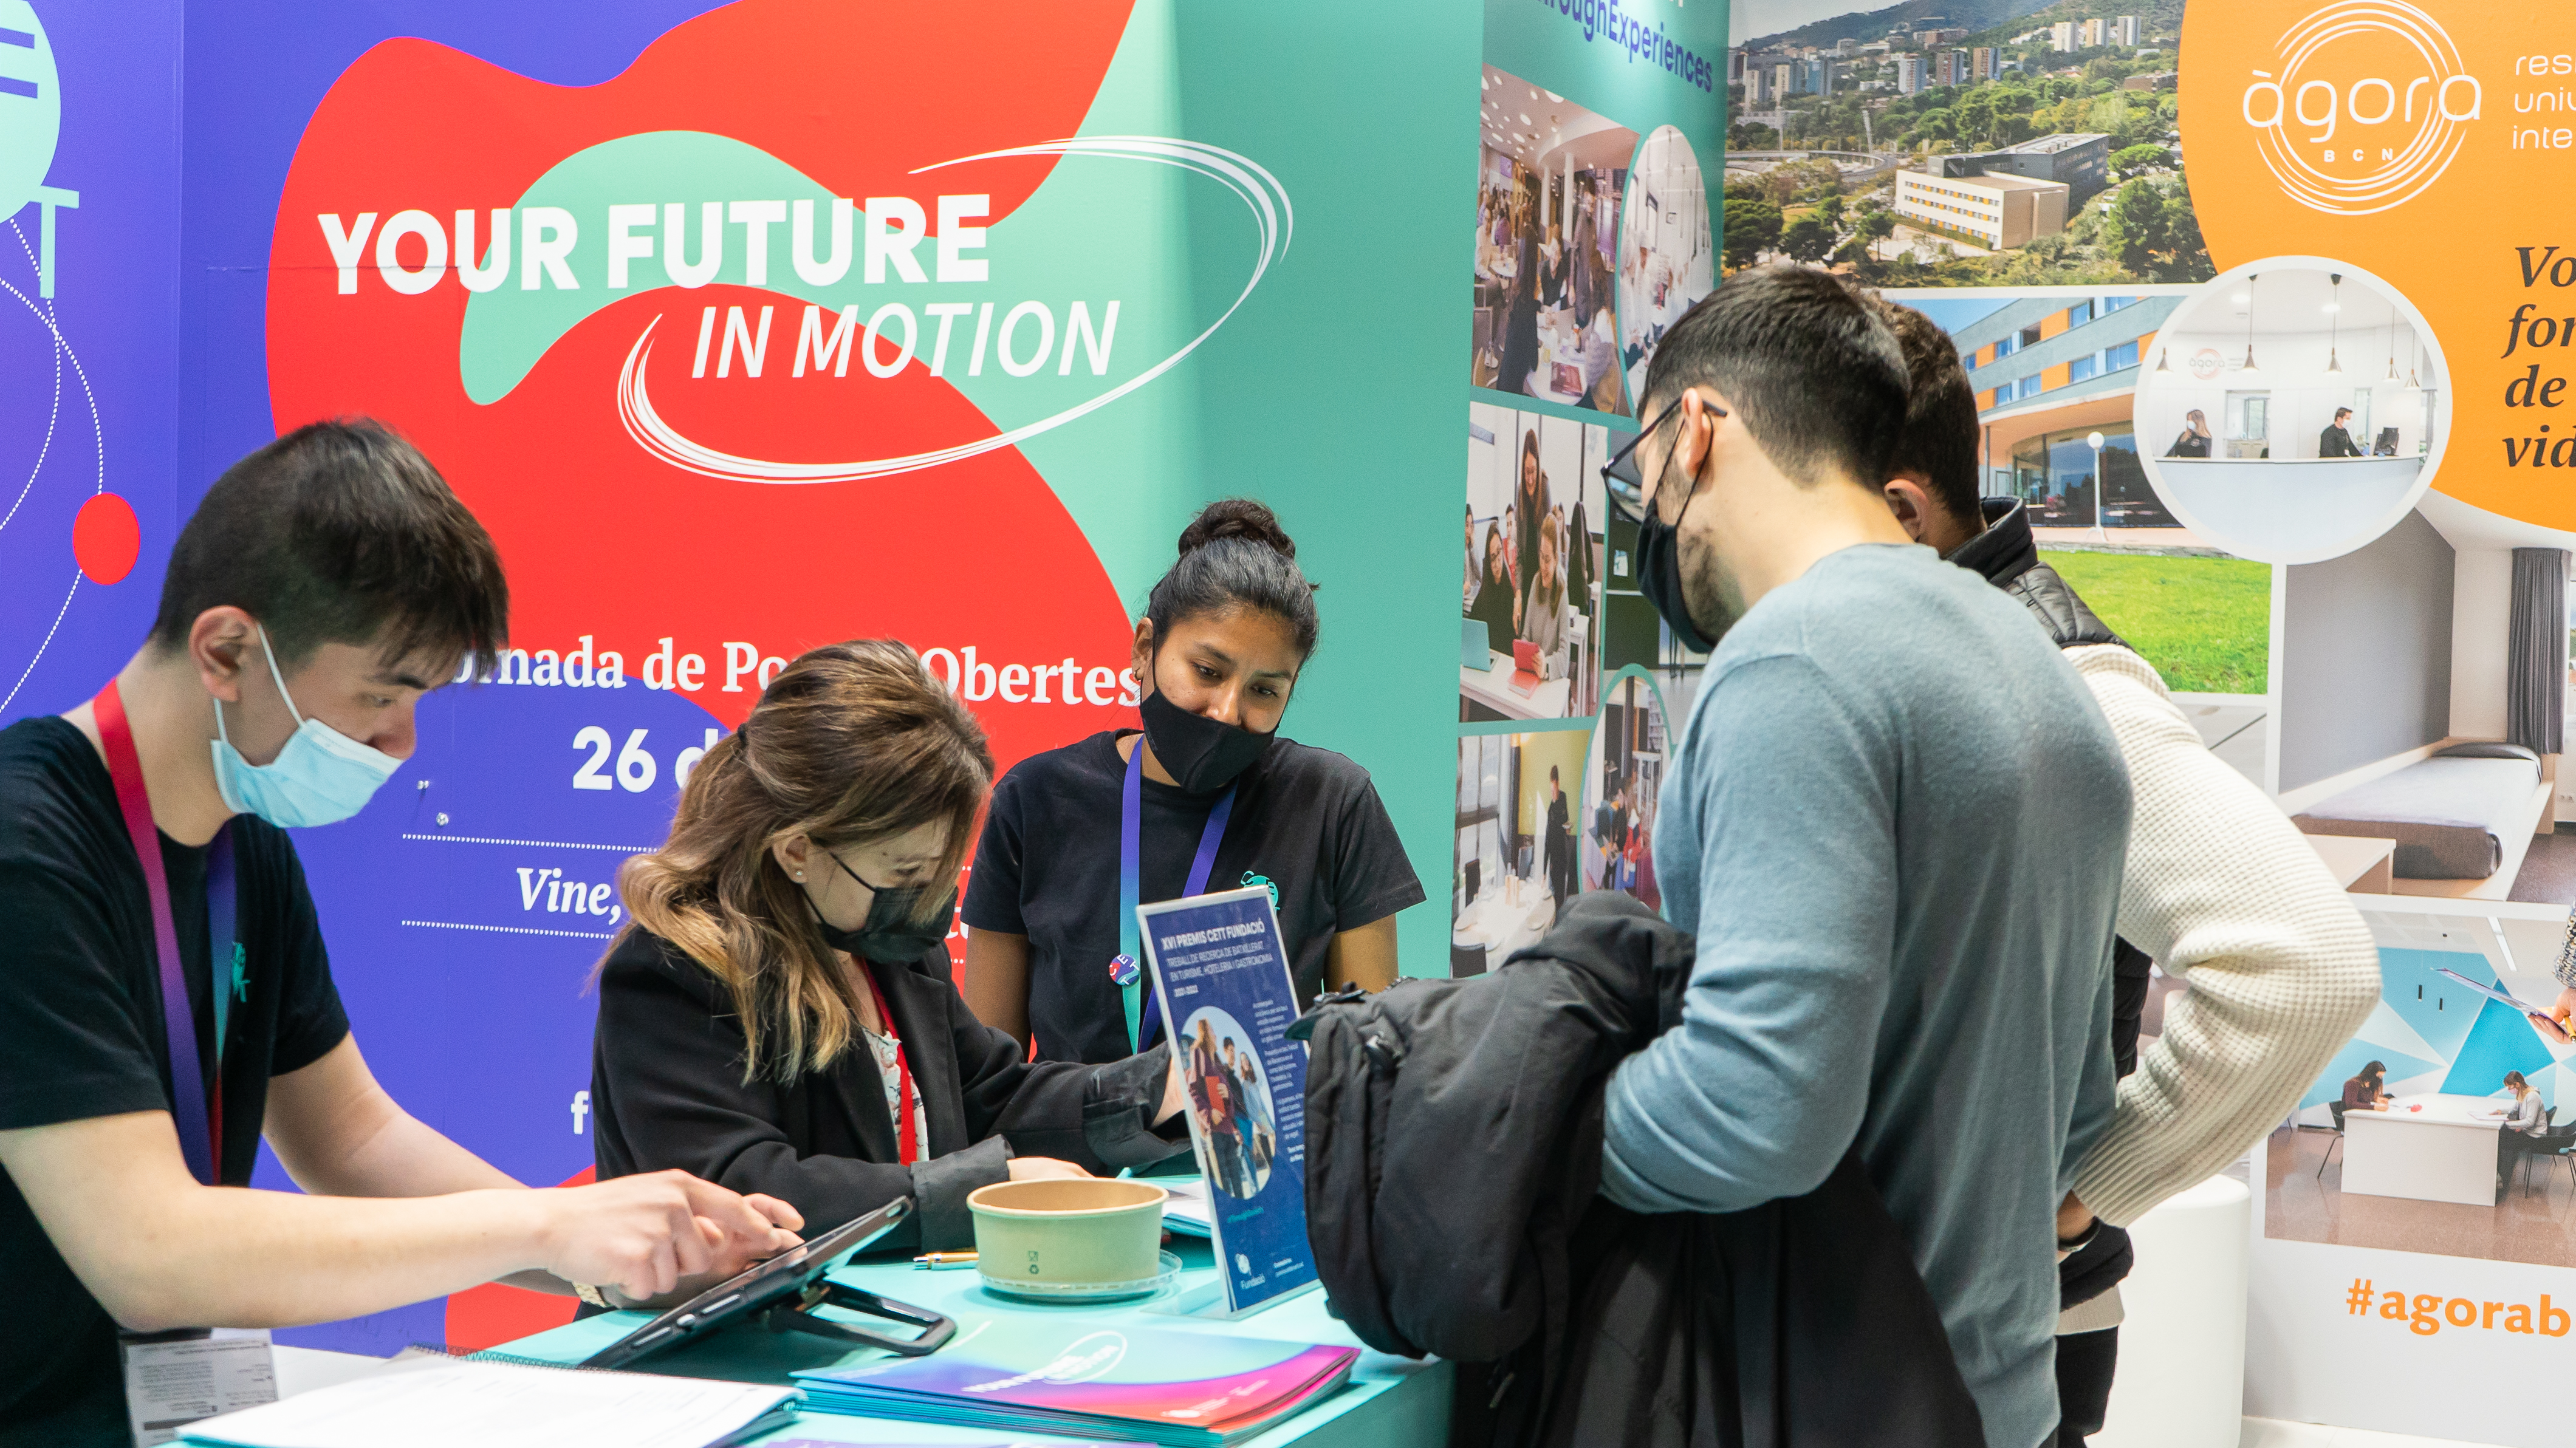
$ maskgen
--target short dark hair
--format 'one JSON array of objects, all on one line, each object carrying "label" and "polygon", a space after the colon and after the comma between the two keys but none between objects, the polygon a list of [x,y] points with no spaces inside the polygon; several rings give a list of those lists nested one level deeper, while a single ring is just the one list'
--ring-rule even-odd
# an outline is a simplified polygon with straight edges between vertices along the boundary
[{"label": "short dark hair", "polygon": [[485,673],[507,643],[508,591],[496,548],[487,533],[420,451],[381,424],[364,418],[309,423],[234,464],[207,491],[172,548],[151,636],[163,651],[183,648],[196,619],[208,608],[235,605],[259,619],[282,666],[302,661],[324,642],[375,644],[388,662],[428,654],[460,658],[474,677]]},{"label": "short dark hair", "polygon": [[1688,386],[1708,385],[1724,393],[1769,460],[1796,481],[1810,485],[1835,468],[1873,490],[1883,482],[1905,415],[1907,388],[1903,354],[1885,322],[1836,276],[1811,268],[1778,264],[1737,272],[1671,326],[1649,364],[1643,416],[1653,418]]},{"label": "short dark hair", "polygon": [[1952,338],[1920,310],[1874,298],[1899,344],[1908,376],[1908,392],[1903,429],[1888,462],[1888,476],[1910,475],[1922,478],[1935,502],[1961,523],[1975,523],[1979,517],[1978,452],[1978,410],[1973,389]]},{"label": "short dark hair", "polygon": [[1269,613],[1289,625],[1300,660],[1311,656],[1319,637],[1319,621],[1313,598],[1314,589],[1295,562],[1296,546],[1267,506],[1250,498],[1229,498],[1207,505],[1178,537],[1178,560],[1150,592],[1146,612],[1159,642],[1179,620],[1246,606]]},{"label": "short dark hair", "polygon": [[2339,406],[2335,411],[2333,415],[2334,419],[2339,420],[2346,416],[2351,415],[2353,409],[2347,406]]}]

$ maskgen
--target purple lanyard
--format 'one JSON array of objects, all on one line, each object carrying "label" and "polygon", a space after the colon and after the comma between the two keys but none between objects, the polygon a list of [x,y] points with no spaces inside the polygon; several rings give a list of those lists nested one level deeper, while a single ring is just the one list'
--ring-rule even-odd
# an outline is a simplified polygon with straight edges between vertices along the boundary
[{"label": "purple lanyard", "polygon": [[[1131,1052],[1141,1050],[1145,1038],[1145,1007],[1150,999],[1150,985],[1141,967],[1141,928],[1137,913],[1141,900],[1141,800],[1143,741],[1141,735],[1128,758],[1122,794],[1119,921],[1121,953],[1112,964],[1112,977],[1122,989],[1125,1021]],[[1204,894],[1216,855],[1224,835],[1237,792],[1231,783],[1210,811],[1182,894],[1185,898]]]},{"label": "purple lanyard", "polygon": [[209,988],[214,1014],[217,1069],[210,1088],[201,1091],[198,1084],[208,1080],[201,1067],[192,1010],[186,990],[166,873],[140,762],[117,685],[113,680],[91,701],[117,799],[145,881],[152,916],[172,1087],[172,1113],[186,1163],[194,1177],[205,1185],[217,1185],[220,1167],[215,1148],[222,1129],[221,1058],[231,994],[236,985],[236,881],[228,828],[217,832],[208,855]]}]

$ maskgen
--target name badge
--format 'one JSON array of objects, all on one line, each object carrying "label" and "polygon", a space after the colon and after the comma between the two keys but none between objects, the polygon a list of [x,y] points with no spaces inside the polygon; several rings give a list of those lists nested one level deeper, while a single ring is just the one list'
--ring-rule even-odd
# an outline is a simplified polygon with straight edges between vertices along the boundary
[{"label": "name badge", "polygon": [[135,1448],[149,1448],[176,1440],[187,1426],[222,1413],[273,1403],[278,1399],[270,1334],[267,1330],[200,1330],[122,1337],[119,1344],[130,1429]]}]

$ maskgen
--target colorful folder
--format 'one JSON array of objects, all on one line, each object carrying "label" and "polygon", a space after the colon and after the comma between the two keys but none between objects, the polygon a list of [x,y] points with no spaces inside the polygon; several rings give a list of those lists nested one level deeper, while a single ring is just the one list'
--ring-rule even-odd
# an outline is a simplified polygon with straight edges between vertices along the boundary
[{"label": "colorful folder", "polygon": [[1219,1448],[1266,1429],[1343,1387],[1359,1352],[1355,1349],[1206,1334],[1015,1318],[961,1319],[959,1336],[937,1355],[795,1374],[812,1410],[1012,1431],[1142,1439],[1176,1448]]}]

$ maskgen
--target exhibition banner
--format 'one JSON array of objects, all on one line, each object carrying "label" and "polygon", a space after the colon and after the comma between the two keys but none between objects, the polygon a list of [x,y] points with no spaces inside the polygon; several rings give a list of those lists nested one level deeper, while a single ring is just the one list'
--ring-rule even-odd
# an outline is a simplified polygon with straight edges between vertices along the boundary
[{"label": "exhibition banner", "polygon": [[[2359,906],[2381,948],[2382,1002],[2279,1128],[2255,1146],[2246,1412],[2499,1445],[2563,1442],[2555,1410],[2503,1384],[2549,1380],[2567,1361],[2576,1275],[2567,1034],[2555,1023],[2576,881],[2576,789],[2561,776],[2571,704],[2569,565],[2576,548],[2576,438],[2567,420],[2576,266],[2559,192],[2576,146],[2560,6],[2393,0],[2035,4],[1992,0],[1871,11],[1793,0],[1736,0],[1721,269],[1783,260],[1836,268],[1924,311],[1951,331],[1978,398],[1983,493],[2022,502],[2047,560],[2157,669],[2210,749],[2268,792]],[[2158,973],[2145,1035],[2190,1029],[2189,976]],[[2520,1091],[2537,1095],[2538,1134],[2506,1130]],[[2125,1442],[2119,1405],[2143,1388],[2124,1379],[2104,1441]]]},{"label": "exhibition banner", "polygon": [[[513,588],[511,652],[497,671],[424,700],[418,750],[358,817],[296,838],[354,1030],[375,1073],[405,1108],[525,1182],[567,1182],[590,1172],[591,970],[626,919],[617,870],[663,839],[682,780],[800,650],[849,637],[899,637],[979,715],[1001,765],[1137,720],[1131,628],[1195,508],[1237,494],[1276,508],[1317,591],[1323,633],[1282,729],[1365,767],[1424,881],[1451,863],[1451,902],[1396,917],[1403,970],[1435,975],[1507,948],[1576,873],[1577,829],[1596,798],[1643,817],[1659,723],[1642,670],[1660,656],[1592,469],[1635,425],[1632,395],[1661,330],[1715,283],[1716,220],[1703,178],[1723,146],[1725,7],[1663,0],[1447,0],[1371,14],[1365,27],[1297,8],[1135,3],[929,7],[819,0],[293,3],[240,12],[0,1],[0,432],[0,717],[56,712],[83,701],[142,642],[174,531],[222,468],[285,431],[326,416],[375,416],[418,443],[496,538]],[[494,1287],[280,1339],[385,1354],[417,1340],[477,1348],[562,1317],[564,1303]],[[1472,535],[1506,542],[1473,669],[1447,638],[1448,504],[1464,501]],[[1494,742],[1526,738],[1559,775],[1470,807],[1449,781]],[[1603,718],[1624,740],[1601,761],[1585,752]]]}]

